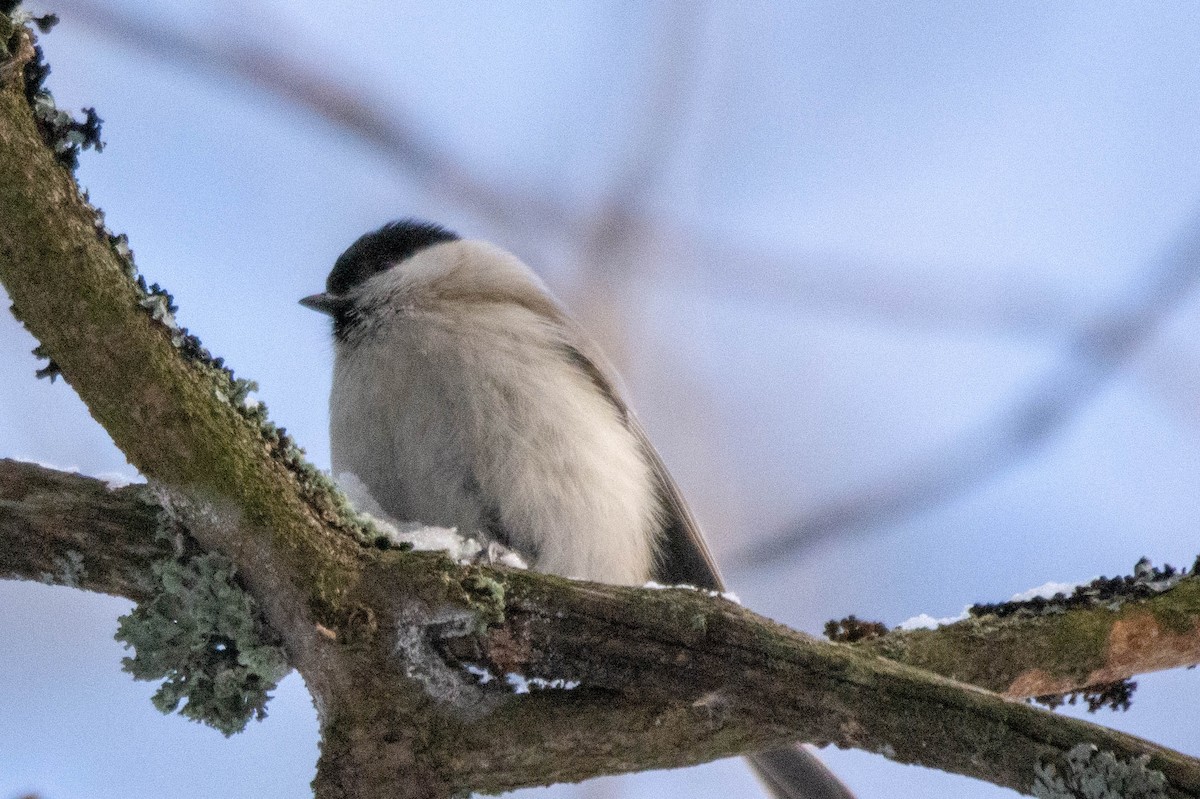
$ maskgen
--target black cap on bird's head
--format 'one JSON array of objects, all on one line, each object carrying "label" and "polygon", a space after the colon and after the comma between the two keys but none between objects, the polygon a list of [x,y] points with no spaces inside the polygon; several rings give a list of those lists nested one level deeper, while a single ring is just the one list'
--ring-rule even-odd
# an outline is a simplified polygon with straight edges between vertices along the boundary
[{"label": "black cap on bird's head", "polygon": [[367,280],[425,249],[440,243],[458,240],[458,235],[438,225],[411,219],[390,222],[377,230],[360,237],[338,258],[327,280],[326,291],[303,298],[300,302],[304,306],[338,318],[348,305],[347,294]]}]

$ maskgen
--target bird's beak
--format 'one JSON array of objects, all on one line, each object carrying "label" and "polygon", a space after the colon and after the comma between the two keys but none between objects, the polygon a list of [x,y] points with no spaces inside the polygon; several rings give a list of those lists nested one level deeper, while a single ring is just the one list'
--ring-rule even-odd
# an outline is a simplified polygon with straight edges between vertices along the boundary
[{"label": "bird's beak", "polygon": [[307,308],[329,315],[335,315],[344,302],[341,299],[333,295],[326,293],[318,293],[303,298],[298,302]]}]

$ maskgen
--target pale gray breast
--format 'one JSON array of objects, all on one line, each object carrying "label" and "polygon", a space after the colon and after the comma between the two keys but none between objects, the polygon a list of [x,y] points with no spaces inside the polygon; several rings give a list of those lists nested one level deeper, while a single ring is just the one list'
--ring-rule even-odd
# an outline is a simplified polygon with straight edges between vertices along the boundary
[{"label": "pale gray breast", "polygon": [[482,527],[487,513],[476,486],[472,485],[468,435],[461,418],[462,367],[447,360],[446,353],[429,347],[425,337],[414,335],[411,321],[398,320],[386,331],[357,343],[353,348],[339,347],[330,401],[332,462],[335,474],[350,471],[364,483],[383,510],[396,519],[470,530]]},{"label": "pale gray breast", "polygon": [[[340,347],[331,402],[334,469],[352,472],[365,483],[385,511],[399,519],[459,527],[460,531],[486,534],[516,549],[543,571],[589,579],[636,584],[651,577],[662,518],[650,461],[622,412],[573,359],[554,322],[519,304],[460,304],[438,309],[409,308],[352,348]],[[371,385],[370,391],[352,396],[346,386]]]}]

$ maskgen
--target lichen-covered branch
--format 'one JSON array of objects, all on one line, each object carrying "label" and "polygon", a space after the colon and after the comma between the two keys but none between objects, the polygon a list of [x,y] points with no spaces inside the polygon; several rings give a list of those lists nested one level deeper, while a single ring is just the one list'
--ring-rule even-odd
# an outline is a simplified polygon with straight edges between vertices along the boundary
[{"label": "lichen-covered branch", "polygon": [[170,554],[168,543],[154,536],[158,506],[144,495],[144,485],[111,489],[100,480],[0,458],[0,579],[27,579],[120,596],[137,601],[148,598],[152,590],[151,563]]},{"label": "lichen-covered branch", "polygon": [[974,607],[969,618],[930,630],[894,630],[882,636],[868,636],[855,645],[873,653],[1016,698],[1056,695],[1112,683],[1157,670],[1192,666],[1200,662],[1200,579],[1193,573],[1159,572],[1139,563],[1139,573],[1123,578],[1102,578],[1076,590],[1074,595]]},{"label": "lichen-covered branch", "polygon": [[[910,669],[843,646],[829,647],[766,621],[737,606],[686,589],[646,593],[592,585],[547,596],[545,581],[515,574],[509,578],[506,623],[490,632],[479,656],[495,670],[573,680],[635,697],[641,711],[620,721],[630,729],[659,728],[664,749],[726,746],[736,750],[781,743],[801,730],[803,739],[883,752],[895,759],[968,774],[1025,792],[1031,790],[1037,763],[1062,756],[1081,741],[1125,759],[1149,753],[1153,768],[1168,773],[1168,785],[1185,794],[1200,790],[1194,760],[1174,754],[1157,754],[1145,749],[1146,743]],[[561,724],[563,753],[580,742],[581,730],[595,731],[591,715],[586,722]],[[568,714],[549,697],[544,708],[526,711],[527,718]],[[624,737],[618,724],[606,739],[617,749]],[[477,735],[506,735],[487,724]],[[612,701],[600,693],[595,704]]]},{"label": "lichen-covered branch", "polygon": [[16,313],[127,457],[143,474],[188,497],[211,519],[226,514],[233,523],[198,525],[194,531],[210,548],[219,548],[242,562],[244,577],[268,594],[298,602],[298,607],[278,608],[273,624],[303,618],[334,622],[341,611],[340,600],[353,580],[356,544],[351,536],[333,534],[328,526],[342,523],[337,496],[300,467],[289,442],[242,402],[244,388],[175,323],[169,298],[137,279],[122,238],[111,236],[56,155],[60,142],[48,142],[44,112],[35,118],[33,110],[47,105],[27,30],[10,28],[5,50],[17,56],[7,62],[0,97],[0,274]]},{"label": "lichen-covered branch", "polygon": [[[677,766],[802,739],[881,752],[895,759],[968,774],[1027,792],[1050,764],[1061,763],[1083,741],[1110,755],[1106,761],[1135,763],[1139,757],[1178,795],[1200,794],[1200,763],[1130,737],[1061,717],[879,659],[850,646],[823,644],[764,620],[732,603],[689,589],[643,591],[579,583],[535,574],[453,565],[440,558],[381,551],[364,584],[379,593],[354,622],[333,633],[362,654],[381,647],[383,669],[345,684],[351,692],[375,682],[369,722],[361,717],[361,701],[339,701],[326,732],[350,734],[374,725],[381,743],[393,725],[412,727],[411,706],[392,701],[399,685],[414,680],[439,707],[425,718],[424,756],[434,762],[442,789],[491,791],[632,769]],[[152,564],[173,554],[151,545],[164,510],[138,487],[111,490],[98,480],[0,460],[0,566],[6,574],[144,596]],[[430,581],[462,592],[445,594],[439,609],[398,610],[395,586]],[[324,767],[322,794],[360,796],[362,791],[343,791],[346,780],[361,775],[360,755]],[[393,770],[403,764],[387,746],[370,746],[367,757]],[[512,684],[535,686],[532,693],[514,694]],[[477,674],[497,675],[481,686]]]},{"label": "lichen-covered branch", "polygon": [[267,420],[264,409],[244,402],[248,384],[238,380],[175,321],[171,297],[137,276],[125,238],[112,235],[78,188],[62,154],[73,154],[78,131],[58,113],[41,83],[46,74],[30,30],[0,14],[0,278],[13,302],[13,311],[40,342],[39,349],[72,386],[136,468],[170,494],[174,513],[187,519],[190,534],[206,548],[231,558],[244,585],[254,594],[269,624],[283,639],[290,661],[301,671],[322,708],[343,673],[336,666],[336,644],[320,631],[340,629],[359,609],[348,600],[359,576],[362,525],[346,512],[343,499],[299,454],[294,444]]},{"label": "lichen-covered branch", "polygon": [[[882,635],[868,635],[855,645],[870,652],[1015,698],[1058,694],[1125,679],[1156,670],[1200,664],[1200,579],[1190,574],[1179,579],[1148,579],[1104,580],[1111,590],[1087,600],[1051,599],[982,607],[968,619],[931,630],[895,630]],[[170,555],[169,547],[153,534],[162,508],[143,486],[109,487],[101,480],[0,458],[0,577],[37,580],[143,600],[152,586],[150,564]],[[1081,597],[1094,591],[1083,586]]]}]

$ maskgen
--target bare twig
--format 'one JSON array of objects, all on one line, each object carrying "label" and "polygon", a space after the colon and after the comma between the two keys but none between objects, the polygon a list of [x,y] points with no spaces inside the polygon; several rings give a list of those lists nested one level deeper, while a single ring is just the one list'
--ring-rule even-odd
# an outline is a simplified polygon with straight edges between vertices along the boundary
[{"label": "bare twig", "polygon": [[[896,282],[895,271],[841,256],[780,252],[705,241],[703,235],[654,216],[639,200],[635,215],[628,200],[645,194],[654,184],[682,132],[687,96],[686,79],[696,71],[703,12],[683,3],[667,22],[663,40],[664,56],[652,67],[646,117],[600,208],[586,215],[546,191],[531,194],[490,184],[424,134],[402,107],[274,49],[270,43],[246,39],[236,30],[207,41],[126,11],[89,0],[62,0],[54,6],[92,30],[144,55],[249,84],[352,134],[425,189],[489,221],[514,239],[535,246],[546,237],[589,238],[622,248],[644,249],[649,242],[681,244],[678,255],[702,266],[698,275],[685,272],[670,277],[710,292],[712,287],[757,301],[783,300],[793,307],[831,308],[844,315],[876,317],[890,323],[1020,337],[1050,337],[1074,328],[1072,321],[1082,315],[1077,305],[1043,287],[1035,291],[1005,287],[1005,301],[974,303],[974,293],[952,285],[944,289],[923,281]],[[614,251],[604,250],[605,264],[615,257]],[[641,256],[652,259],[664,253],[648,252]]]},{"label": "bare twig", "polygon": [[805,252],[764,245],[722,241],[701,230],[667,229],[666,222],[658,226],[664,241],[676,243],[680,252],[667,253],[672,261],[694,263],[697,267],[670,275],[671,289],[795,310],[853,322],[871,322],[899,329],[960,336],[981,336],[1051,344],[1072,335],[1089,322],[1090,305],[1078,296],[1067,296],[1046,281],[1016,280],[1002,269],[956,265],[933,266],[882,261],[830,252]]},{"label": "bare twig", "polygon": [[823,538],[859,532],[889,524],[954,499],[1039,452],[1152,339],[1163,320],[1192,292],[1200,275],[1200,227],[1193,220],[1170,249],[1142,276],[1140,285],[1130,288],[1124,300],[1084,327],[1066,343],[1057,364],[998,415],[968,434],[955,446],[904,467],[892,475],[867,481],[828,501],[762,544],[756,545],[739,558],[743,567],[779,561]]},{"label": "bare twig", "polygon": [[156,22],[146,16],[124,12],[116,6],[84,0],[60,0],[55,7],[91,29],[138,52],[171,63],[186,64],[196,70],[224,78],[232,78],[276,96],[355,136],[420,185],[517,236],[544,229],[565,229],[571,225],[572,215],[565,205],[544,193],[524,194],[488,182],[468,171],[454,155],[420,132],[420,125],[404,116],[404,109],[340,82],[291,54],[304,49],[294,46],[285,53],[274,42],[247,39],[239,29],[229,28],[204,40]]},{"label": "bare twig", "polygon": [[685,132],[689,98],[694,89],[703,51],[703,36],[708,7],[707,2],[665,4],[663,17],[659,21],[654,45],[649,48],[650,63],[644,84],[648,89],[634,102],[641,106],[621,163],[615,169],[604,205],[638,208],[642,206],[661,179]]},{"label": "bare twig", "polygon": [[644,279],[659,269],[654,251],[654,232],[646,206],[684,132],[688,101],[701,56],[706,3],[666,3],[657,22],[653,46],[647,48],[648,63],[642,83],[646,88],[632,103],[640,107],[619,163],[613,168],[610,183],[600,202],[591,212],[581,217],[570,233],[576,265],[570,305],[617,367],[623,370],[629,365],[630,348],[626,341],[633,327],[630,315],[633,279]]}]

